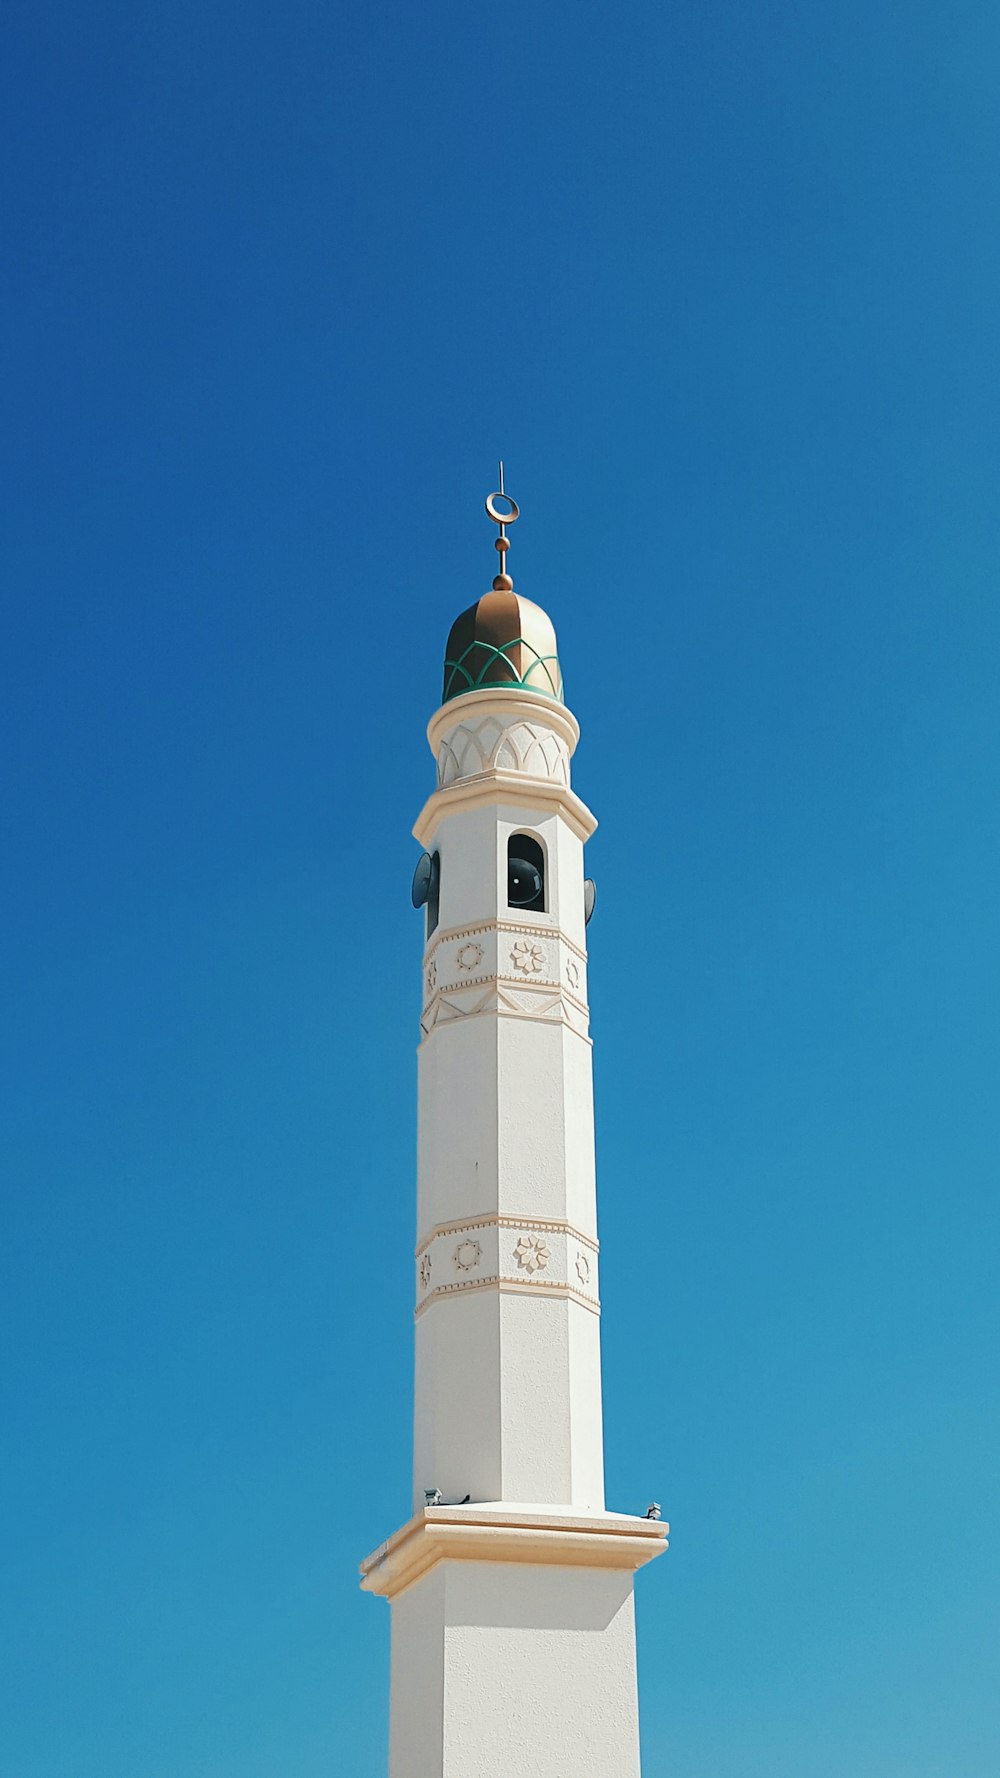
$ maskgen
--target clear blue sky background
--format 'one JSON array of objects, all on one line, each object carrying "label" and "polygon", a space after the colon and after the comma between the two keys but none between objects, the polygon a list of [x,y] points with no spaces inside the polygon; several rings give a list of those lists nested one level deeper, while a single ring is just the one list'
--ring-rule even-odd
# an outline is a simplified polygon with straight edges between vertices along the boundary
[{"label": "clear blue sky background", "polygon": [[601,893],[592,933],[609,1503],[625,1510],[659,1497],[674,1526],[671,1554],[638,1583],[645,1778],[997,1778],[997,819],[1000,14],[993,0],[518,4],[70,4],[7,0],[2,61],[3,648],[3,1403],[0,1772],[17,1778],[385,1778],[389,1612],[356,1590],[356,1564],[408,1507],[419,921],[408,906],[412,823],[433,780],[424,738],[450,619],[488,585],[495,561],[481,504],[502,451],[522,513],[511,557],[519,588],[552,612],[582,738],[575,782],[603,823],[588,853]]}]

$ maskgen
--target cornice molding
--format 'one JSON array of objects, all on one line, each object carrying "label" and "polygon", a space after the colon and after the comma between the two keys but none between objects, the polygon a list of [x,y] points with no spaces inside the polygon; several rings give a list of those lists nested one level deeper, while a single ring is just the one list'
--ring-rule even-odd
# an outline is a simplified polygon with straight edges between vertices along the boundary
[{"label": "cornice molding", "polygon": [[556,809],[576,837],[585,842],[596,831],[597,820],[579,797],[569,788],[550,779],[534,778],[504,770],[495,770],[462,779],[434,792],[424,806],[412,830],[417,842],[429,849],[440,822],[453,813],[499,804],[530,809],[546,806]]},{"label": "cornice molding", "polygon": [[634,1572],[664,1552],[668,1546],[668,1523],[619,1515],[564,1515],[543,1508],[533,1512],[471,1505],[466,1508],[426,1507],[360,1564],[362,1589],[392,1600],[443,1560],[484,1562],[527,1563],[537,1566],[565,1566]]}]

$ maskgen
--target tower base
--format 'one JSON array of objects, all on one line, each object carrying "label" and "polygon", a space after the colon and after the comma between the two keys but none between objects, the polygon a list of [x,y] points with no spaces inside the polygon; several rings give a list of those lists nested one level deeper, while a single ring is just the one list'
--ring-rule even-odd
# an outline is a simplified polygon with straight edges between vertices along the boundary
[{"label": "tower base", "polygon": [[427,1508],[362,1564],[363,1588],[390,1598],[392,1606],[392,1676],[390,1778],[639,1778],[640,1768],[633,1598],[633,1572],[666,1549],[666,1524],[612,1514],[581,1517],[553,1509],[480,1505]]}]

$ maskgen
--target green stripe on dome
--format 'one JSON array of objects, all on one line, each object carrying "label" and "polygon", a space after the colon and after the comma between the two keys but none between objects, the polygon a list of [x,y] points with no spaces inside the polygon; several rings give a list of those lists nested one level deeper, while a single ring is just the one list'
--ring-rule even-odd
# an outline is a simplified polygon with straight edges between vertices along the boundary
[{"label": "green stripe on dome", "polygon": [[[563,696],[563,684],[557,656],[553,654],[542,656],[525,638],[517,637],[499,647],[478,638],[471,642],[456,662],[446,658],[443,702],[473,690],[503,686],[512,689],[525,689],[561,700]],[[524,673],[520,675],[508,651],[517,648],[526,649],[534,658]],[[511,678],[487,680],[487,675],[499,660],[508,671]],[[477,649],[486,657],[474,675],[466,664]],[[548,664],[553,665],[555,678]]]}]

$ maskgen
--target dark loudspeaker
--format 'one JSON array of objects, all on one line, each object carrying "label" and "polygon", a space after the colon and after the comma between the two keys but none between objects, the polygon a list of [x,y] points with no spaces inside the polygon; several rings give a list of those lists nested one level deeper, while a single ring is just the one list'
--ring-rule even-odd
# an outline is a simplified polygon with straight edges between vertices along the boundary
[{"label": "dark loudspeaker", "polygon": [[437,872],[437,859],[425,851],[418,860],[414,873],[411,890],[411,898],[413,907],[418,909],[426,904],[430,897]]},{"label": "dark loudspeaker", "polygon": [[508,860],[508,905],[515,907],[527,907],[540,896],[542,885],[541,875],[534,865],[523,859],[511,857]]}]

